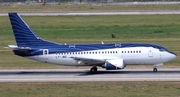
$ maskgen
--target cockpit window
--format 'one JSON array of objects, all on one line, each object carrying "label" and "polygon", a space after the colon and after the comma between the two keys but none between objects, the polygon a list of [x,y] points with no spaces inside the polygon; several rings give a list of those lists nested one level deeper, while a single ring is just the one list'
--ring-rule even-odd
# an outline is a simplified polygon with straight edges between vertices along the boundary
[{"label": "cockpit window", "polygon": [[158,50],[162,52],[166,50],[162,48]]}]

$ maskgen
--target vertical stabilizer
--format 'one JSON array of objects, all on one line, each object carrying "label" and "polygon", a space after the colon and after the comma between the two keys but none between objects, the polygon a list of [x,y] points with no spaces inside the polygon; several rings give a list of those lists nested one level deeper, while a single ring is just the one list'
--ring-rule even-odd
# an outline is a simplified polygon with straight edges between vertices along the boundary
[{"label": "vertical stabilizer", "polygon": [[17,13],[9,13],[9,17],[12,27],[16,41],[17,45],[20,47],[38,46],[43,46],[47,45],[52,46],[58,45],[58,44],[51,42],[40,39],[34,32],[24,21]]}]

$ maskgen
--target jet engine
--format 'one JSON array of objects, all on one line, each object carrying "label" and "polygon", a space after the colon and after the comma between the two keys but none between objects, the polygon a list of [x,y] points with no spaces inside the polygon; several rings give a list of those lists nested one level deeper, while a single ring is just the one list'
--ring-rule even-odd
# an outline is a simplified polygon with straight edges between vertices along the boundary
[{"label": "jet engine", "polygon": [[106,60],[105,64],[101,67],[106,68],[106,70],[111,70],[124,69],[125,65],[123,61],[123,59],[115,59],[111,60]]}]

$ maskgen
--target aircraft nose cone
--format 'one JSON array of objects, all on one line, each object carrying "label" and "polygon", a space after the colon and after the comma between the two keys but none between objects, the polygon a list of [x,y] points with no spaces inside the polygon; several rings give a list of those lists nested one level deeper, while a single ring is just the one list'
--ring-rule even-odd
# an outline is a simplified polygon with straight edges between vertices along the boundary
[{"label": "aircraft nose cone", "polygon": [[168,57],[169,57],[170,60],[174,59],[178,56],[174,53],[169,53]]},{"label": "aircraft nose cone", "polygon": [[178,56],[174,53],[172,52],[165,52],[162,54],[162,58],[163,62],[167,62],[171,60],[172,60]]},{"label": "aircraft nose cone", "polygon": [[178,56],[176,54],[172,54],[172,59],[176,58]]}]

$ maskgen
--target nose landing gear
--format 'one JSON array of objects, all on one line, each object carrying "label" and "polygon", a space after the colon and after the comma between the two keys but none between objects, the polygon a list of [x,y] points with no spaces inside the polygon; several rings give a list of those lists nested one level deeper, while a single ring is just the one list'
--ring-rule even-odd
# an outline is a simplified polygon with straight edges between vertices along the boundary
[{"label": "nose landing gear", "polygon": [[153,72],[157,72],[157,68],[155,67],[154,66]]},{"label": "nose landing gear", "polygon": [[157,72],[158,71],[156,67],[159,66],[163,66],[163,63],[158,63],[160,64],[154,64],[154,67],[153,72]]}]

